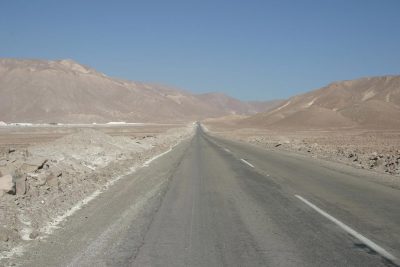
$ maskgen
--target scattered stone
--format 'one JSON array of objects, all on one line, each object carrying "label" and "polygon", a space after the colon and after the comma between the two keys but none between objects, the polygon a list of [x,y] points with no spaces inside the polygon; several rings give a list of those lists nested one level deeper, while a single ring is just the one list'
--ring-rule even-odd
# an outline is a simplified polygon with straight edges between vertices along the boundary
[{"label": "scattered stone", "polygon": [[282,145],[283,144],[279,143],[274,146],[277,147],[278,147]]},{"label": "scattered stone", "polygon": [[377,160],[378,158],[378,154],[379,153],[375,152],[374,153],[373,152],[369,158],[371,160]]},{"label": "scattered stone", "polygon": [[39,232],[37,230],[33,230],[29,235],[30,240],[31,239],[35,239],[39,236]]}]

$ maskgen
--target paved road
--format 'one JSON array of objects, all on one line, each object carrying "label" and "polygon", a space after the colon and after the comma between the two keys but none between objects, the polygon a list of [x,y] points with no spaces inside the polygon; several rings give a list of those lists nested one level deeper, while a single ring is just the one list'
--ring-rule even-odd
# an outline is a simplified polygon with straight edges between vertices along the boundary
[{"label": "paved road", "polygon": [[44,241],[34,245],[17,263],[28,266],[396,266],[396,258],[400,258],[400,190],[373,181],[375,176],[371,173],[288,153],[268,151],[245,144],[210,136],[199,129],[193,139],[183,143],[172,151],[130,177],[123,179],[109,190],[70,218],[64,226]]}]

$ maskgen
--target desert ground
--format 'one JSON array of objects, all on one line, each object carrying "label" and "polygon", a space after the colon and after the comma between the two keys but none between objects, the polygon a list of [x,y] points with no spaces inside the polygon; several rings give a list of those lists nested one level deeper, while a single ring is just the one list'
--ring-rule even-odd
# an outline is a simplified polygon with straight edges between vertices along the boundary
[{"label": "desert ground", "polygon": [[282,150],[294,152],[317,158],[344,163],[358,168],[367,169],[381,173],[386,173],[400,178],[400,132],[397,130],[376,130],[351,128],[347,128],[327,130],[276,130],[261,127],[257,128],[241,128],[234,124],[223,123],[217,120],[210,120],[205,122],[206,127],[215,134],[219,135],[232,139],[238,140],[271,150]]},{"label": "desert ground", "polygon": [[11,253],[18,245],[33,239],[39,239],[44,235],[49,233],[64,219],[91,199],[95,197],[121,177],[132,172],[144,165],[153,157],[168,150],[182,140],[192,135],[193,124],[139,124],[137,125],[70,125],[6,126],[0,127],[0,175],[1,179],[0,206],[0,259]]}]

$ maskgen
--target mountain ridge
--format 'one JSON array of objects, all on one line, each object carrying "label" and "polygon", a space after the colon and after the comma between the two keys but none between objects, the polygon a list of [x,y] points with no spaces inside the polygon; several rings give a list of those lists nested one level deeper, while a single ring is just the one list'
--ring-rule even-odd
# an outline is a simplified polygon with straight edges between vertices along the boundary
[{"label": "mountain ridge", "polygon": [[302,94],[291,97],[275,108],[267,112],[258,114],[242,120],[240,123],[249,126],[256,126],[278,128],[320,129],[331,128],[374,128],[379,129],[400,128],[400,75],[388,75],[386,76],[364,77],[359,79],[333,82],[321,88]]},{"label": "mountain ridge", "polygon": [[[38,123],[51,122],[74,123],[78,122],[83,123],[116,121],[143,122],[182,122],[198,120],[232,114],[250,114],[263,109],[225,95],[223,99],[232,106],[213,105],[210,97],[192,94],[187,91],[177,89],[163,85],[131,81],[110,77],[92,68],[70,59],[62,60],[12,59],[0,59],[0,121],[11,122],[29,122]],[[266,101],[265,107],[269,106]]]}]

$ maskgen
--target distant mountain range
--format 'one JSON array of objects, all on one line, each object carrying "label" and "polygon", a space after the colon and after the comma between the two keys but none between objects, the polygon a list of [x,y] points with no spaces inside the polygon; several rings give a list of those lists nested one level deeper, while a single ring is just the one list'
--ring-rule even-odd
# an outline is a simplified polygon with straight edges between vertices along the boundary
[{"label": "distant mountain range", "polygon": [[0,59],[0,121],[13,122],[48,123],[56,122],[65,123],[84,123],[117,121],[136,122],[183,122],[221,117],[218,121],[231,120],[239,127],[258,127],[296,129],[364,128],[373,129],[400,129],[400,76],[387,76],[364,78],[355,80],[335,82],[323,88],[293,97],[285,101],[245,102],[220,93],[193,94],[189,92],[161,85],[123,80],[109,77],[91,68],[70,60],[49,61],[41,60]]},{"label": "distant mountain range", "polygon": [[361,128],[374,129],[378,130],[383,129],[396,129],[400,128],[400,76],[383,76],[377,77],[364,78],[355,80],[335,82],[323,88],[290,98],[275,108],[267,112],[260,113],[241,120],[235,123],[244,127],[264,127],[276,129],[286,128],[289,129],[300,129]]},{"label": "distant mountain range", "polygon": [[128,81],[112,78],[89,67],[80,64],[72,60],[62,60],[56,61],[34,60],[0,59],[0,121],[13,122],[48,123],[54,122],[69,123],[84,123],[118,121],[135,122],[184,122],[234,114],[241,115],[266,111],[276,106],[280,102],[245,102],[220,93],[212,93],[196,95],[188,92],[161,85]]}]

